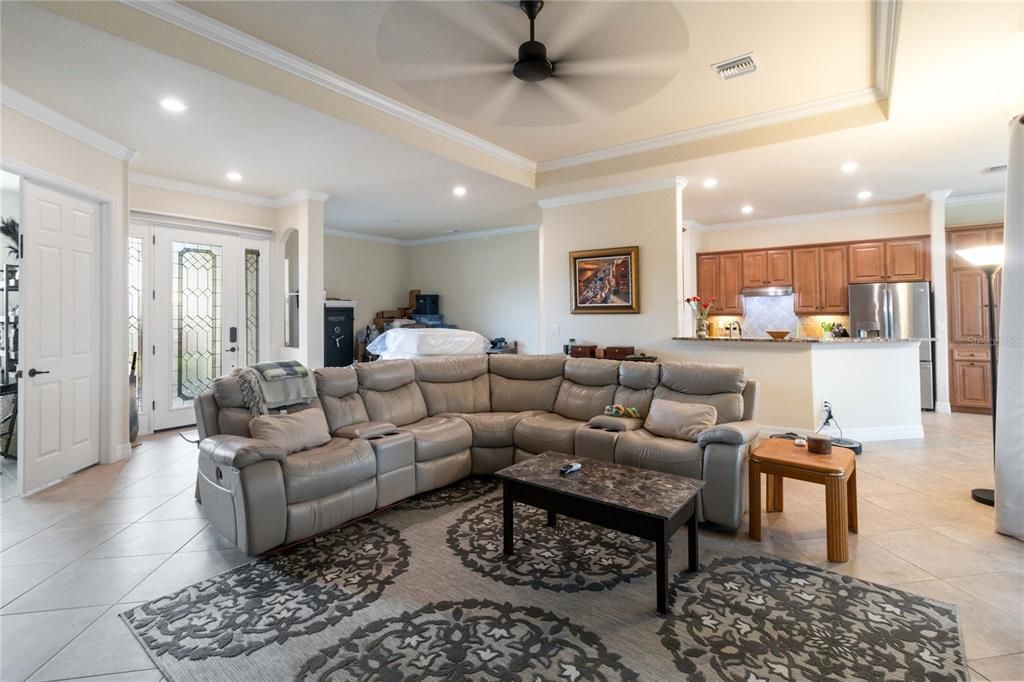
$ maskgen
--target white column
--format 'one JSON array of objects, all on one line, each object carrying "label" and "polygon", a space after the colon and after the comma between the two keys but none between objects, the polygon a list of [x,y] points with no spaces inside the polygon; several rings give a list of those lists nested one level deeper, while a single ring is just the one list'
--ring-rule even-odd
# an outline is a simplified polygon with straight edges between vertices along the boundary
[{"label": "white column", "polygon": [[675,189],[676,195],[676,274],[677,298],[676,313],[677,322],[676,329],[679,336],[692,336],[694,332],[693,316],[684,299],[696,295],[696,264],[694,232],[697,226],[696,221],[684,219],[684,191],[687,184],[687,178],[677,176]]},{"label": "white column", "polygon": [[[322,368],[324,360],[323,330],[324,288],[324,203],[328,197],[323,193],[304,191],[288,196],[295,201],[278,208],[278,240],[292,228],[298,232],[299,300],[299,346],[294,353],[282,348],[282,357],[296,358],[311,368]],[[283,247],[274,256],[276,265],[284,259]],[[275,299],[283,304],[283,290]]]},{"label": "white column", "polygon": [[929,210],[931,267],[934,307],[935,375],[936,411],[947,413],[951,411],[949,395],[949,360],[946,243],[946,201],[952,190],[934,190],[926,194]]}]

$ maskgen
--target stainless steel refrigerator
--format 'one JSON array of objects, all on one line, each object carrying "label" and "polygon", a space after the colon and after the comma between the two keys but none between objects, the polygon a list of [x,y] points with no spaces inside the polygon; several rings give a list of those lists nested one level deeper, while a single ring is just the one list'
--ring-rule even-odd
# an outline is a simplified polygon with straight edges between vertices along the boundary
[{"label": "stainless steel refrigerator", "polygon": [[[929,339],[933,337],[932,326],[933,315],[930,282],[854,284],[849,286],[850,332],[853,337],[876,337],[896,339],[923,338]],[[931,410],[935,408],[934,342],[928,341],[920,344],[921,408]]]}]

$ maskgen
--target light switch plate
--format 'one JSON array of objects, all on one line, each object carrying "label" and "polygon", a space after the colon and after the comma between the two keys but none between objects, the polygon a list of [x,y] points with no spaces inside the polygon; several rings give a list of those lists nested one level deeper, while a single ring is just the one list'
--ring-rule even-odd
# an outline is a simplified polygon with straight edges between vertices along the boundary
[{"label": "light switch plate", "polygon": [[551,326],[551,335],[556,336],[560,334],[560,327],[558,324],[554,324],[552,325]]}]

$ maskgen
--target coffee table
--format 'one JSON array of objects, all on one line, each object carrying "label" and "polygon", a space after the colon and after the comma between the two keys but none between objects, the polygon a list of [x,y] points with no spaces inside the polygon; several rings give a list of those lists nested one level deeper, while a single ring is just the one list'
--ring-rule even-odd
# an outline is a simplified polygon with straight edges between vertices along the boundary
[{"label": "coffee table", "polygon": [[[514,553],[514,503],[519,502],[548,511],[548,526],[554,527],[560,514],[652,541],[656,544],[657,608],[664,615],[668,608],[668,544],[673,534],[685,523],[688,528],[688,571],[698,571],[698,540],[696,510],[697,495],[705,482],[679,476],[553,452],[547,452],[501,470],[495,474],[503,483],[503,526],[505,555]],[[571,462],[582,463],[582,470],[564,477],[559,474],[560,467]]]}]

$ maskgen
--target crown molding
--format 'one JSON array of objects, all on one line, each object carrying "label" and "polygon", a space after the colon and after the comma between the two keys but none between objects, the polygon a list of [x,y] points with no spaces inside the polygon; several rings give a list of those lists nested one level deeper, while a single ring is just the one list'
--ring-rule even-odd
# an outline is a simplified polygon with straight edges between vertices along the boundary
[{"label": "crown molding", "polygon": [[326,202],[330,196],[328,193],[309,190],[297,190],[281,197],[271,200],[269,205],[276,208],[302,201],[311,201]]},{"label": "crown molding", "polygon": [[906,202],[859,207],[832,211],[755,219],[724,223],[702,225],[702,231],[720,231],[802,223],[839,219],[853,217],[917,211],[924,209],[927,204],[922,200]]},{"label": "crown molding", "polygon": [[130,183],[173,191],[184,192],[214,198],[227,200],[265,207],[275,207],[275,199],[185,181],[139,173],[130,173]]},{"label": "crown molding", "polygon": [[682,221],[680,225],[684,230],[688,230],[696,232],[704,231],[705,228],[706,227],[699,222],[691,219],[687,219]]},{"label": "crown molding", "polygon": [[132,161],[138,156],[136,151],[96,132],[8,86],[4,85],[0,89],[0,100],[2,104],[122,161]]},{"label": "crown molding", "polygon": [[537,164],[533,161],[416,109],[345,78],[335,73],[171,0],[120,0],[125,5],[265,63],[402,120],[520,169],[536,172]]},{"label": "crown molding", "polygon": [[927,192],[923,195],[926,202],[930,204],[935,204],[945,202],[952,192],[952,190],[946,189],[934,190]]},{"label": "crown molding", "polygon": [[1005,202],[1005,192],[994,192],[988,193],[950,197],[946,199],[946,206],[957,206],[993,202],[997,201],[1001,202]]},{"label": "crown molding", "polygon": [[667,179],[662,179],[629,185],[620,186],[591,191],[576,193],[541,199],[536,203],[543,209],[552,208],[581,203],[585,203],[664,189],[681,188],[678,181],[682,180],[682,187],[685,187],[685,179],[672,177]]},{"label": "crown molding", "polygon": [[537,231],[541,225],[533,224],[494,228],[467,232],[462,232],[439,236],[405,240],[401,239],[348,231],[336,228],[325,228],[325,233],[335,236],[410,247],[433,244],[476,239],[485,239],[498,236]]},{"label": "crown molding", "polygon": [[887,99],[891,93],[895,62],[895,58],[902,4],[902,0],[875,0],[872,4],[873,42],[873,64],[875,88],[879,91],[880,99]]}]

